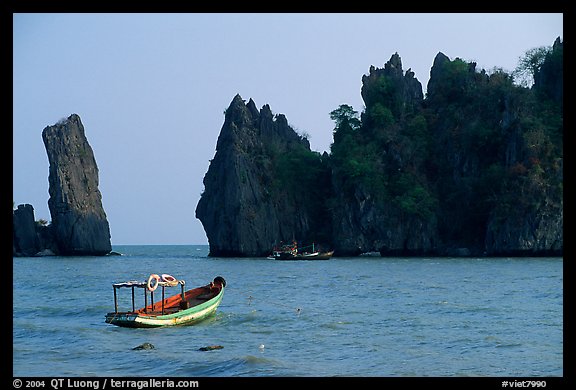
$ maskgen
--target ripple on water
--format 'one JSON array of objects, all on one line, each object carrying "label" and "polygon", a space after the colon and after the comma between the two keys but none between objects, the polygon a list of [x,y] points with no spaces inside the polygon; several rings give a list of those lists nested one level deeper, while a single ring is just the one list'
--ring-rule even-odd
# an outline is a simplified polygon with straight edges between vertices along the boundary
[{"label": "ripple on water", "polygon": [[190,361],[180,365],[172,371],[170,375],[179,376],[188,376],[192,377],[197,376],[267,376],[275,375],[277,368],[284,366],[282,362],[273,359],[251,355],[245,355],[243,356],[235,357],[224,359],[219,359],[211,357],[207,357],[203,360],[191,362]]}]

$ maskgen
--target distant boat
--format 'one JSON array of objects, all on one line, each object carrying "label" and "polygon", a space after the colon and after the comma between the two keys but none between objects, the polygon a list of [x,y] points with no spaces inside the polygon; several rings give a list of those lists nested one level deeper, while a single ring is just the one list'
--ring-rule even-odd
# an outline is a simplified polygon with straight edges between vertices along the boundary
[{"label": "distant boat", "polygon": [[[307,247],[298,248],[296,241],[294,241],[290,244],[281,244],[273,248],[272,253],[268,258],[278,260],[327,260],[331,258],[334,252],[335,251],[331,251],[323,252],[315,250],[315,245],[313,244]],[[311,248],[311,251],[307,251],[308,248]]]},{"label": "distant boat", "polygon": [[[113,284],[114,294],[114,303],[115,311],[105,314],[105,322],[111,324],[124,327],[140,328],[194,324],[205,319],[215,313],[223,297],[226,281],[220,275],[207,285],[184,291],[185,281],[177,279],[164,273],[161,277],[156,274],[151,274],[147,282],[131,281]],[[117,290],[121,288],[132,288],[132,311],[118,311]],[[144,292],[144,308],[135,309],[135,288],[142,288]],[[174,287],[181,286],[181,293],[164,298],[166,287]],[[154,302],[154,292],[160,285],[162,293],[160,302]],[[148,292],[152,303],[148,304]]]},{"label": "distant boat", "polygon": [[334,252],[335,251],[329,251],[325,252],[317,252],[309,254],[302,254],[302,259],[307,260],[327,260],[331,258]]}]

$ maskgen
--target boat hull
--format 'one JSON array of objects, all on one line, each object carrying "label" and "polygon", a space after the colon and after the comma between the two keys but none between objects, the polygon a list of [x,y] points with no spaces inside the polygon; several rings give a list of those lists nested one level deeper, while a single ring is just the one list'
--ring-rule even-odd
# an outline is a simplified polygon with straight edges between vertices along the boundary
[{"label": "boat hull", "polygon": [[272,257],[277,260],[327,260],[332,257],[333,251],[328,252],[321,252],[310,254],[301,254],[293,255],[289,253],[284,253],[276,254]]}]

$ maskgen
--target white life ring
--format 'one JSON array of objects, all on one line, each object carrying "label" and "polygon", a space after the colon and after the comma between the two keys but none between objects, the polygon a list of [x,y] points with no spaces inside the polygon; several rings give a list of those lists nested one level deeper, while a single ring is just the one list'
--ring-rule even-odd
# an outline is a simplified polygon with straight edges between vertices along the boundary
[{"label": "white life ring", "polygon": [[161,278],[163,282],[166,282],[168,286],[175,286],[178,284],[178,280],[174,277],[168,274],[162,274]]},{"label": "white life ring", "polygon": [[[150,292],[151,292],[155,291],[158,286],[158,284],[160,280],[160,276],[156,274],[151,274],[149,277],[147,284],[147,287]],[[156,281],[152,286],[152,280],[156,280]]]}]

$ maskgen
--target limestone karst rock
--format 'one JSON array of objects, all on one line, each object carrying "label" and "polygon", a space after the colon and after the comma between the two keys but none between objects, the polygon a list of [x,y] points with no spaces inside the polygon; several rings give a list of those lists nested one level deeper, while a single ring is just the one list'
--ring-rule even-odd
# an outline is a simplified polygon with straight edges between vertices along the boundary
[{"label": "limestone karst rock", "polygon": [[563,174],[562,44],[558,39],[545,61],[532,90],[515,85],[511,76],[503,71],[488,72],[476,69],[477,64],[438,53],[431,68],[426,97],[412,71],[403,72],[401,59],[396,52],[382,68],[370,67],[369,73],[363,76],[361,94],[365,104],[360,121],[349,109],[340,112],[351,116],[336,125],[331,152],[313,157],[307,139],[296,134],[283,115],[273,116],[267,104],[259,112],[251,99],[246,105],[238,94],[228,108],[217,144],[216,154],[204,179],[205,188],[196,210],[208,237],[211,254],[215,256],[267,256],[277,241],[317,241],[318,236],[340,256],[377,252],[385,256],[561,256],[563,252]]},{"label": "limestone karst rock", "polygon": [[102,198],[98,186],[99,182],[98,169],[92,149],[87,140],[80,117],[76,114],[72,114],[66,119],[44,129],[42,135],[49,161],[49,196],[48,205],[51,213],[53,233],[60,255],[105,255],[111,251],[111,246],[109,224],[102,203]]},{"label": "limestone karst rock", "polygon": [[[268,105],[264,105],[259,112],[251,98],[247,103],[237,94],[226,111],[225,120],[217,142],[216,153],[204,178],[205,190],[196,208],[196,217],[202,222],[209,241],[211,256],[264,256],[269,254],[273,245],[279,241],[295,239],[299,240],[314,239],[313,234],[317,232],[318,214],[311,188],[305,186],[306,177],[314,167],[320,167],[320,156],[312,153],[307,139],[297,134],[289,125],[283,114],[273,115]],[[293,155],[303,155],[311,160],[306,173],[299,177],[285,178],[287,182],[280,180],[282,168]]]},{"label": "limestone karst rock", "polygon": [[36,224],[34,218],[34,209],[32,205],[28,204],[20,204],[13,212],[13,254],[19,256],[31,256],[37,253],[39,249],[39,245],[36,230]]}]

